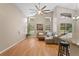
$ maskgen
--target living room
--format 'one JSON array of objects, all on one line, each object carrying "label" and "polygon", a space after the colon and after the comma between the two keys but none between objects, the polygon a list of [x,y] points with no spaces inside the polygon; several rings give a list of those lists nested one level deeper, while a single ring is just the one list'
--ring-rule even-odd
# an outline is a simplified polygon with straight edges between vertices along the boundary
[{"label": "living room", "polygon": [[[70,50],[71,51],[70,53],[67,48],[67,52],[64,54],[62,54],[62,56],[66,56],[65,54],[68,53],[67,56],[71,56],[77,55],[78,57],[79,53],[78,51],[79,39],[79,32],[78,34],[79,29],[78,24],[79,26],[79,22],[78,18],[79,20],[78,14],[79,16],[78,6],[79,4],[75,3],[17,3],[13,4],[3,3],[5,4],[0,4],[0,16],[1,14],[0,19],[1,24],[0,26],[1,28],[0,32],[3,34],[0,34],[1,37],[0,38],[1,42],[0,40],[0,54],[4,56],[6,55],[7,56],[13,55],[18,56],[16,55],[21,56],[47,56],[45,55],[50,56],[58,56],[59,46],[60,41],[61,39],[68,42],[70,45],[71,43]],[[73,9],[72,7],[73,5]],[[74,48],[75,46],[75,50]]]},{"label": "living room", "polygon": [[[64,7],[57,5],[56,4],[53,10],[54,11],[49,12],[45,14],[36,14],[33,16],[28,17],[27,21],[28,19],[27,24],[28,22],[28,29],[27,30],[29,31],[27,31],[30,36],[37,37],[38,32],[44,32],[41,34],[45,34],[47,32],[51,32],[55,35],[60,35],[65,33],[69,33],[67,35],[60,37],[63,38],[64,36],[64,39],[68,39],[69,41],[73,41],[72,37],[72,33],[75,31],[72,31],[72,28],[74,28],[74,23],[72,17],[74,16],[75,10],[67,8],[68,7]],[[61,3],[60,5],[62,5]]]}]

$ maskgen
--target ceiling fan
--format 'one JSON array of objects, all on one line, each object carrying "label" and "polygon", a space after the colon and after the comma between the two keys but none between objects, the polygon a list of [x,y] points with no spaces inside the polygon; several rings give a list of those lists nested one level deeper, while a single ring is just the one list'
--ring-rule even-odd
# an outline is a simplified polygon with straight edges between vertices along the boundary
[{"label": "ceiling fan", "polygon": [[32,10],[32,13],[41,14],[46,14],[51,11],[44,8],[48,7],[46,5],[42,7],[41,6],[39,2],[37,6],[36,4],[35,7],[37,9],[29,9]]}]

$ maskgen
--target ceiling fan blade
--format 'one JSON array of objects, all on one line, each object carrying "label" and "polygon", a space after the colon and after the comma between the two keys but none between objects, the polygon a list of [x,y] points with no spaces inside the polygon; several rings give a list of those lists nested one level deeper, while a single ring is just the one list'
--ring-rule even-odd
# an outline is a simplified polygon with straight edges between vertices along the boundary
[{"label": "ceiling fan blade", "polygon": [[38,6],[40,10],[40,3],[38,3]]},{"label": "ceiling fan blade", "polygon": [[51,11],[49,10],[42,10],[45,11]]},{"label": "ceiling fan blade", "polygon": [[35,6],[38,11],[39,9],[37,5],[36,4]]},{"label": "ceiling fan blade", "polygon": [[47,14],[47,12],[43,11],[42,12],[43,14]]},{"label": "ceiling fan blade", "polygon": [[44,8],[43,6],[41,10],[45,9],[47,6],[44,6]]}]

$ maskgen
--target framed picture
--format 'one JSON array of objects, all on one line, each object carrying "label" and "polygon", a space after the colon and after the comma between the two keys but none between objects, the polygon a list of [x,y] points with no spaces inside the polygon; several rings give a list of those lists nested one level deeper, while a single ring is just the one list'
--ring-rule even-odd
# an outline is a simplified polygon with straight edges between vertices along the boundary
[{"label": "framed picture", "polygon": [[37,24],[37,30],[43,30],[43,24]]}]

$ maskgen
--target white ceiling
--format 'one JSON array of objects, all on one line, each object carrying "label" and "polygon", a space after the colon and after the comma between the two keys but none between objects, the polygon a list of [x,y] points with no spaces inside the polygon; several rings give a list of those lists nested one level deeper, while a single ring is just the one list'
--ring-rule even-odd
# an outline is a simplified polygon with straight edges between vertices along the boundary
[{"label": "white ceiling", "polygon": [[[75,11],[76,7],[79,7],[79,4],[73,3],[41,3],[42,8],[45,4],[47,7],[45,8],[50,10],[53,11],[53,9],[57,6],[66,7],[64,8],[74,9]],[[34,14],[30,12],[32,12],[32,11],[28,9],[35,9],[35,6],[33,6],[38,4],[36,3],[17,3],[15,4],[19,9],[20,7],[20,9],[26,16],[30,16]]]}]

